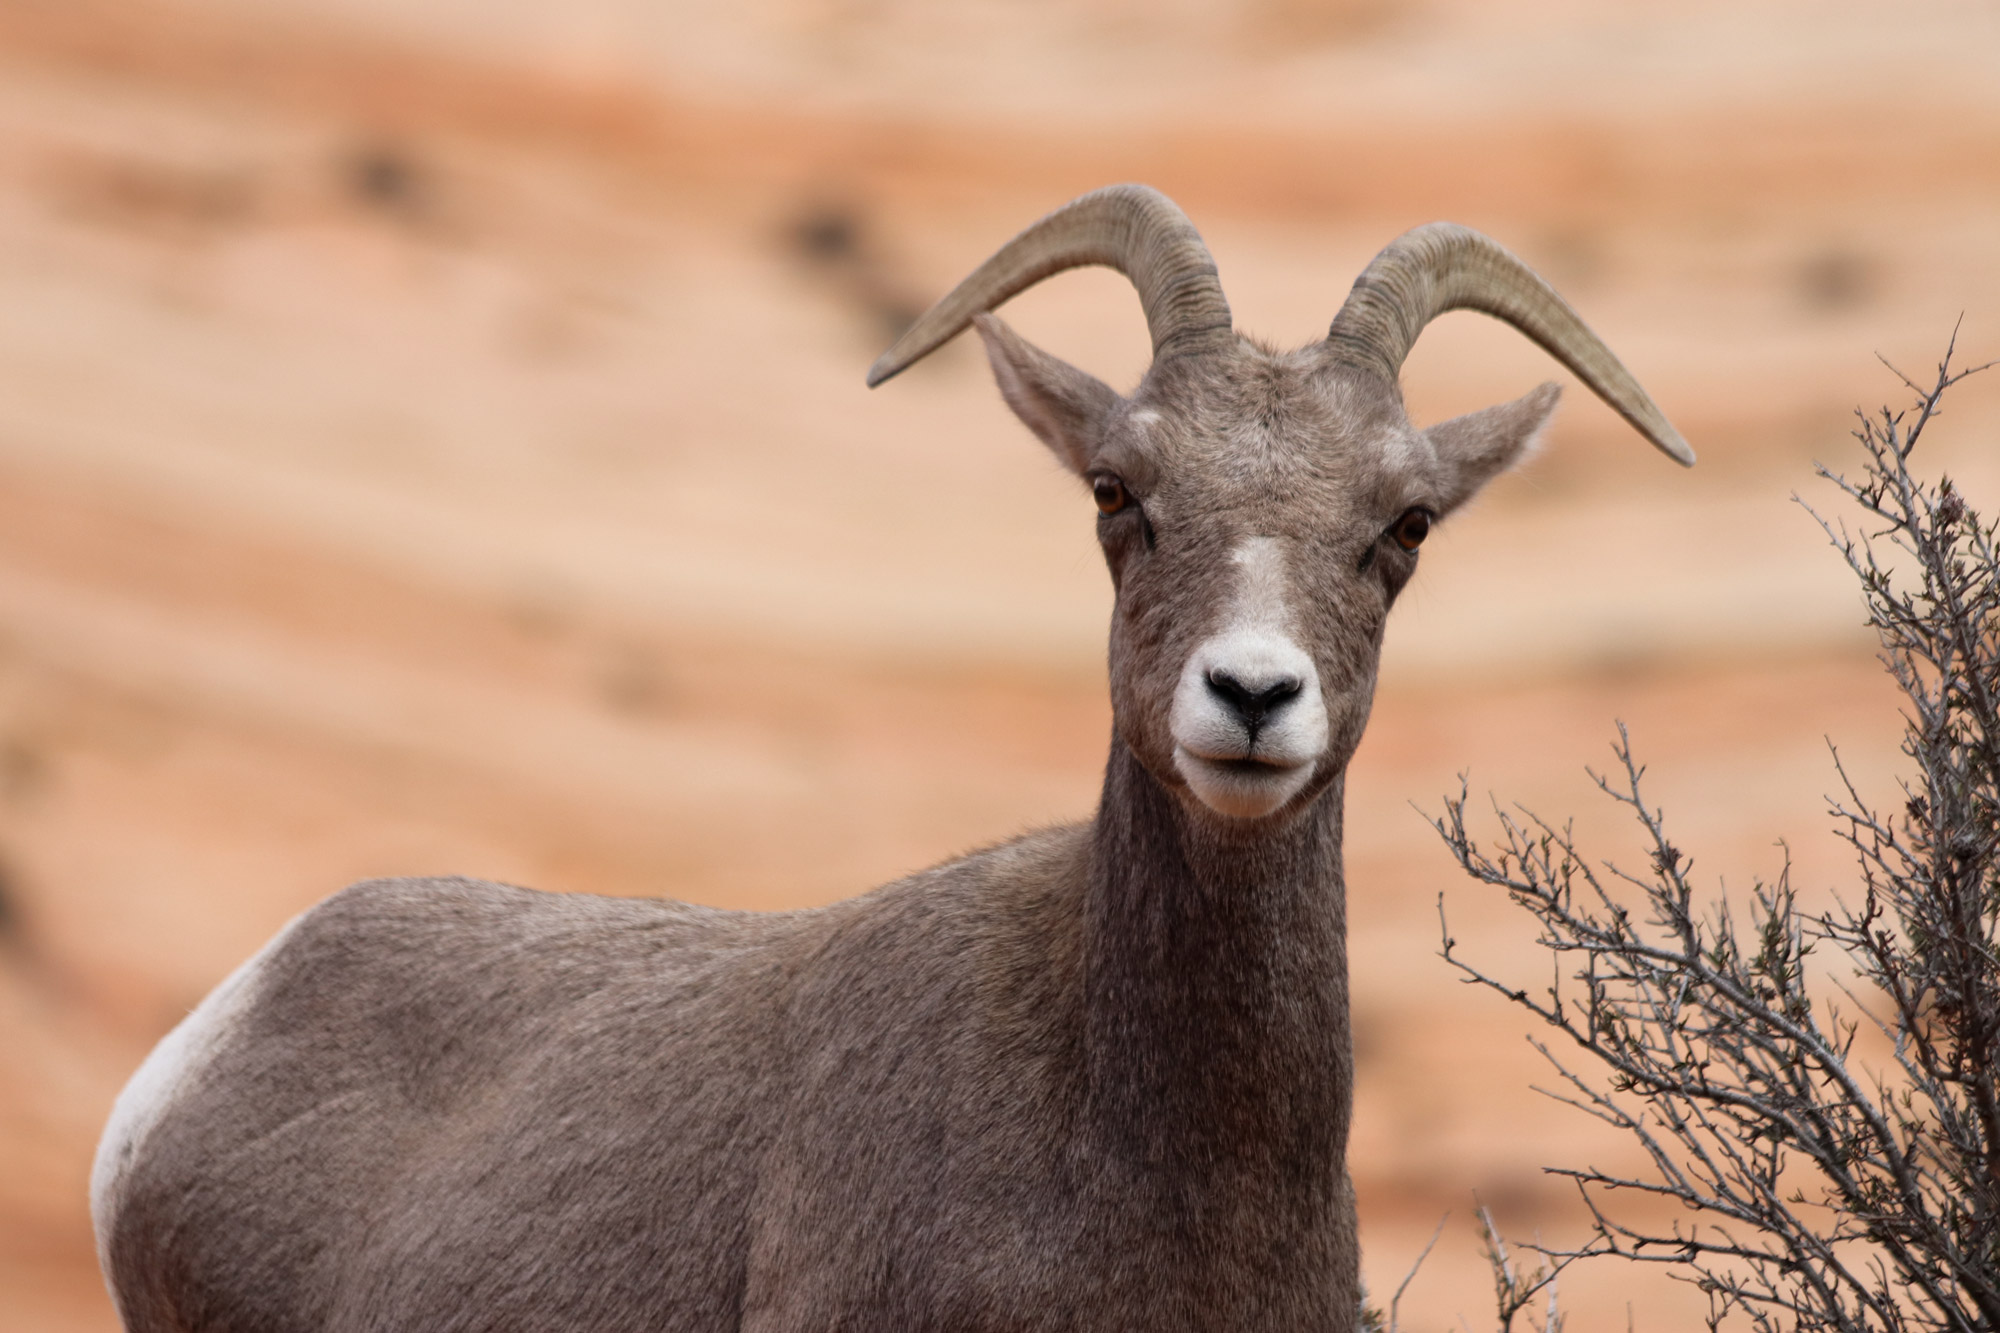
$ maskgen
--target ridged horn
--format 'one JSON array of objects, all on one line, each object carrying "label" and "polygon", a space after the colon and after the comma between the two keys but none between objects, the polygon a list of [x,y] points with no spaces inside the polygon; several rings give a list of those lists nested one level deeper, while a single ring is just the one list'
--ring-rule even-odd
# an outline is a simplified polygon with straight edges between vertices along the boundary
[{"label": "ridged horn", "polygon": [[1079,266],[1102,265],[1122,271],[1137,289],[1152,338],[1155,360],[1228,341],[1232,319],[1210,254],[1192,224],[1173,202],[1151,187],[1129,184],[1106,187],[1083,195],[1026,228],[919,318],[871,367],[866,382],[872,388],[911,365],[966,329],[973,319],[1049,276]]},{"label": "ridged horn", "polygon": [[1419,334],[1432,319],[1454,309],[1475,309],[1509,323],[1559,360],[1660,450],[1684,465],[1693,465],[1696,455],[1632,375],[1555,290],[1509,251],[1480,233],[1452,223],[1438,222],[1414,228],[1383,249],[1362,273],[1329,330],[1328,342],[1341,360],[1382,373],[1394,381]]}]

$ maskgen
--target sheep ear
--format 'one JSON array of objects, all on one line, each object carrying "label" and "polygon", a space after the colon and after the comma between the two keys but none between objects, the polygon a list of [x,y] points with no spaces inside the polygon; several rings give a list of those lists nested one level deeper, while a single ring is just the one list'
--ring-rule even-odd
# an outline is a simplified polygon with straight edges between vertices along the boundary
[{"label": "sheep ear", "polygon": [[982,313],[974,318],[1001,393],[1015,414],[1071,469],[1080,475],[1087,471],[1101,439],[1103,426],[1121,400],[1120,395],[1097,378],[1033,346],[994,315]]},{"label": "sheep ear", "polygon": [[1561,395],[1560,385],[1551,382],[1542,384],[1518,400],[1469,413],[1432,426],[1424,432],[1433,447],[1442,472],[1443,514],[1463,504],[1492,478],[1533,453]]}]

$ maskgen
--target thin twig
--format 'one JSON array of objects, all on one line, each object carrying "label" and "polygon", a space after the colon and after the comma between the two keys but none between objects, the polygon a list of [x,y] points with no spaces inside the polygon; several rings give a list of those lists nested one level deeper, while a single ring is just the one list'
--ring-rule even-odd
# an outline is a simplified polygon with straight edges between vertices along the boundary
[{"label": "thin twig", "polygon": [[[1467,831],[1468,781],[1431,822],[1466,873],[1506,894],[1534,919],[1555,971],[1540,994],[1486,973],[1461,955],[1439,898],[1440,953],[1467,983],[1495,991],[1568,1038],[1597,1072],[1570,1069],[1536,1041],[1562,1082],[1546,1094],[1622,1131],[1645,1153],[1650,1178],[1588,1168],[1548,1168],[1576,1182],[1592,1219],[1591,1239],[1568,1251],[1527,1244],[1545,1263],[1526,1278],[1481,1209],[1503,1333],[1544,1283],[1550,1290],[1543,1333],[1560,1325],[1553,1278],[1568,1262],[1605,1255],[1664,1266],[1706,1294],[1710,1329],[1739,1318],[1759,1333],[1993,1333],[2000,1328],[2000,553],[2000,522],[1984,523],[1951,479],[1919,480],[1908,461],[1952,386],[1995,363],[1953,370],[1957,331],[1928,388],[1889,365],[1916,398],[1909,410],[1858,417],[1864,467],[1855,478],[1817,469],[1870,517],[1861,532],[1814,514],[1859,585],[1888,670],[1906,700],[1904,753],[1913,763],[1896,815],[1873,808],[1833,753],[1842,796],[1828,806],[1859,870],[1859,894],[1828,912],[1801,913],[1791,885],[1789,851],[1773,879],[1753,882],[1744,915],[1723,894],[1697,895],[1689,857],[1671,842],[1622,724],[1611,772],[1589,774],[1642,828],[1650,868],[1644,872],[1584,857],[1569,826],[1495,803],[1500,835],[1489,853]],[[1673,1200],[1689,1211],[1659,1226],[1618,1219],[1599,1200],[1626,1192]],[[1854,1042],[1864,1019],[1890,1039],[1886,1064],[1861,1063]]]}]

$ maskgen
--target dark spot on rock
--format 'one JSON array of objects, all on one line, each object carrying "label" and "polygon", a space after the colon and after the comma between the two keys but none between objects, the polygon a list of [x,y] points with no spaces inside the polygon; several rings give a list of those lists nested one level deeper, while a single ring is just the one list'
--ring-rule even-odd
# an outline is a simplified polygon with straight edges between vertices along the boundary
[{"label": "dark spot on rock", "polygon": [[1873,294],[1875,286],[1874,266],[1867,257],[1846,249],[1830,248],[1811,255],[1800,266],[1797,276],[1797,289],[1804,304],[1815,310],[1836,310],[1853,308],[1866,303]]},{"label": "dark spot on rock", "polygon": [[799,252],[810,261],[832,264],[852,259],[858,252],[859,221],[847,212],[829,208],[809,211],[798,220],[793,231],[794,241]]},{"label": "dark spot on rock", "polygon": [[398,145],[379,143],[364,146],[353,153],[344,166],[347,189],[363,205],[389,213],[412,215],[423,210],[429,191],[427,174],[410,153]]},{"label": "dark spot on rock", "polygon": [[821,198],[804,203],[785,228],[785,248],[871,324],[871,336],[893,339],[911,326],[926,304],[911,297],[876,243],[863,209],[851,203]]}]

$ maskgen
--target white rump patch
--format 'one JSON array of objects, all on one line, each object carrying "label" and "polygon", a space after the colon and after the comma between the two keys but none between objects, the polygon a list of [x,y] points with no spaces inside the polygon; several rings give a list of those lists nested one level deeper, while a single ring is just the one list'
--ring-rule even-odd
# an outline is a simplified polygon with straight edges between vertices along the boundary
[{"label": "white rump patch", "polygon": [[144,1148],[145,1140],[216,1051],[223,1046],[253,994],[262,968],[299,922],[297,917],[208,994],[149,1054],[119,1094],[97,1148],[90,1181],[90,1201],[100,1265],[109,1281],[108,1244],[115,1224],[121,1189],[130,1164]]}]

